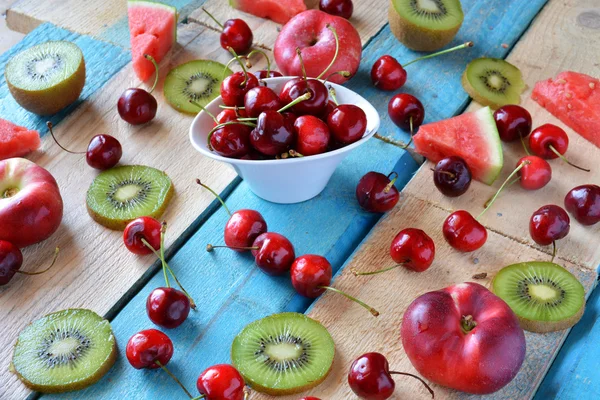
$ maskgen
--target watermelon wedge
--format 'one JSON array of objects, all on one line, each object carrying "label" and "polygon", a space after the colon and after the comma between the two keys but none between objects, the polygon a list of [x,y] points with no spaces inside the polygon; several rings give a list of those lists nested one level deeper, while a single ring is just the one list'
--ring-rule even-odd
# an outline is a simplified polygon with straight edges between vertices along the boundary
[{"label": "watermelon wedge", "polygon": [[307,10],[307,6],[304,0],[230,0],[230,5],[238,10],[249,13],[258,17],[270,19],[279,24],[286,24],[291,18],[300,13]]},{"label": "watermelon wedge", "polygon": [[4,119],[0,119],[0,160],[16,157],[21,157],[33,151],[37,150],[40,146],[40,136],[38,131],[28,129],[14,124]]},{"label": "watermelon wedge", "polygon": [[499,174],[503,165],[503,157],[502,148],[496,125],[489,106],[476,111],[467,113],[448,119],[421,126],[413,139],[416,151],[433,162],[437,162],[443,158],[450,156],[458,156],[463,158],[471,170],[473,178],[491,186]]},{"label": "watermelon wedge", "polygon": [[600,148],[600,81],[593,77],[581,73],[566,71],[558,74],[556,78],[537,82],[532,93],[532,98],[548,111],[590,142]]},{"label": "watermelon wedge", "polygon": [[128,0],[128,12],[131,42],[133,69],[141,81],[145,81],[154,76],[155,69],[152,63],[143,56],[147,54],[151,56],[159,63],[169,51],[177,39],[177,24],[178,14],[176,8],[165,4],[150,1],[136,0]]}]

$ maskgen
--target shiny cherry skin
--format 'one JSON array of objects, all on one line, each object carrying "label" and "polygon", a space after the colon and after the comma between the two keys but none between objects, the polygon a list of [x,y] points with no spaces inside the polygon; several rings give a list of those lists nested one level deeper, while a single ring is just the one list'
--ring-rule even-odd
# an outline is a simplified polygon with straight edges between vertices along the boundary
[{"label": "shiny cherry skin", "polygon": [[208,368],[198,377],[197,384],[197,388],[200,394],[205,396],[204,399],[209,400],[243,400],[245,395],[245,383],[243,378],[236,368],[228,364],[218,364]]},{"label": "shiny cherry skin", "polygon": [[123,238],[126,248],[131,252],[138,255],[145,255],[153,253],[142,241],[142,239],[146,240],[157,252],[160,248],[160,241],[162,224],[157,220],[151,217],[145,216],[131,221],[126,227],[123,234]]},{"label": "shiny cherry skin", "polygon": [[259,86],[258,79],[252,74],[246,74],[240,71],[241,72],[236,72],[225,78],[221,84],[220,92],[224,105],[232,107],[236,106],[243,107],[246,93],[251,89]]},{"label": "shiny cherry skin", "polygon": [[256,71],[254,74],[259,80],[269,78],[281,77],[283,76],[279,71],[275,71],[271,70],[270,71],[264,70],[259,70],[261,71]]},{"label": "shiny cherry skin", "polygon": [[23,256],[19,248],[18,248],[8,241],[0,240],[0,286],[8,284],[13,277],[20,269],[23,263]]},{"label": "shiny cherry skin", "polygon": [[496,110],[493,115],[501,139],[505,142],[511,142],[519,139],[520,137],[525,138],[530,134],[532,127],[532,118],[529,112],[524,108],[518,105],[514,105],[506,105]]},{"label": "shiny cherry skin", "polygon": [[323,114],[321,115],[321,119],[324,121],[327,121],[330,114],[334,111],[337,106],[333,101],[329,100],[326,105]]},{"label": "shiny cherry skin", "polygon": [[328,125],[320,119],[311,115],[305,115],[297,118],[294,123],[294,127],[296,134],[296,141],[295,150],[304,156],[307,156],[319,154],[326,152],[329,144],[331,134]]},{"label": "shiny cherry skin", "polygon": [[401,264],[406,268],[418,272],[426,271],[431,265],[435,257],[435,245],[433,240],[422,230],[414,228],[408,228],[400,231],[392,241],[390,249],[390,254],[392,258],[396,263]]},{"label": "shiny cherry skin", "polygon": [[371,171],[364,175],[360,180],[356,189],[356,197],[359,204],[365,211],[376,213],[383,213],[392,210],[399,200],[400,195],[397,189],[391,182],[390,178],[391,174],[387,176],[377,172]]},{"label": "shiny cherry skin", "polygon": [[[255,210],[247,209],[242,209],[233,213],[225,226],[224,233],[224,241],[227,246],[235,248],[246,248],[251,247],[258,236],[266,232],[267,232],[267,224],[261,214]],[[233,249],[241,253],[249,250]]]},{"label": "shiny cherry skin", "polygon": [[261,113],[258,118],[257,123],[257,127],[253,129],[250,135],[250,141],[253,148],[265,155],[272,156],[277,156],[289,150],[296,140],[293,123],[289,118],[276,111],[269,110]]},{"label": "shiny cherry skin", "polygon": [[297,292],[301,295],[308,298],[316,298],[326,291],[322,286],[329,286],[332,278],[332,270],[331,265],[325,257],[309,254],[298,257],[291,266],[290,272],[292,285]]},{"label": "shiny cherry skin", "polygon": [[297,98],[309,92],[311,93],[310,99],[305,100],[293,106],[290,111],[299,116],[307,114],[317,116],[322,115],[328,102],[329,94],[325,84],[318,80],[314,79],[306,79],[298,77],[290,80],[283,86],[279,96],[284,104],[288,104]]},{"label": "shiny cherry skin", "polygon": [[389,55],[384,55],[377,60],[373,65],[370,73],[372,81],[375,87],[382,90],[391,91],[397,90],[403,86],[407,79],[407,74],[405,70],[395,58]]},{"label": "shiny cherry skin", "polygon": [[543,159],[537,156],[532,155],[521,158],[517,164],[517,167],[527,160],[530,164],[525,164],[518,174],[520,176],[520,180],[519,180],[521,187],[527,190],[536,190],[545,186],[552,179],[552,170],[550,164]]},{"label": "shiny cherry skin", "polygon": [[255,258],[255,262],[260,269],[268,275],[277,276],[286,273],[290,268],[295,259],[295,251],[291,242],[284,236],[280,234],[272,232],[266,232],[257,237],[252,246],[252,254]]},{"label": "shiny cherry skin", "polygon": [[246,22],[240,19],[228,19],[223,25],[223,30],[220,37],[220,42],[223,49],[227,50],[231,47],[238,54],[246,54],[252,46],[253,39],[253,35],[252,31]]},{"label": "shiny cherry skin", "polygon": [[576,220],[583,225],[589,226],[600,222],[600,186],[591,184],[584,185],[578,186],[569,191],[565,197],[564,202],[565,207],[568,212],[571,213]]},{"label": "shiny cherry skin", "polygon": [[218,154],[224,157],[231,158],[241,158],[247,155],[251,151],[250,136],[251,128],[241,124],[231,124],[218,129],[211,135],[210,142],[212,149]]},{"label": "shiny cherry skin", "polygon": [[463,158],[456,156],[450,156],[441,160],[436,164],[433,175],[434,184],[443,195],[450,197],[456,197],[460,196],[466,192],[470,186],[472,178],[470,169]]},{"label": "shiny cherry skin", "polygon": [[156,115],[158,105],[154,96],[145,90],[140,88],[129,88],[119,98],[117,106],[120,117],[131,125],[139,125],[144,124],[152,120]]},{"label": "shiny cherry skin", "polygon": [[545,205],[533,213],[530,221],[529,228],[532,239],[538,244],[544,246],[550,245],[555,241],[563,238],[570,232],[570,219],[566,211],[558,205]]},{"label": "shiny cherry skin", "polygon": [[392,97],[388,105],[388,113],[391,119],[397,126],[406,131],[410,131],[410,122],[412,117],[412,122],[413,132],[423,123],[425,112],[422,103],[414,96],[403,92]]},{"label": "shiny cherry skin", "polygon": [[561,154],[565,154],[569,144],[569,140],[565,131],[561,128],[552,124],[544,124],[533,131],[529,137],[529,147],[534,154],[545,159],[553,159],[558,158],[557,154],[550,149],[552,147]]},{"label": "shiny cherry skin", "polygon": [[169,337],[161,331],[154,329],[147,329],[133,335],[129,340],[126,347],[126,356],[130,364],[137,369],[155,369],[160,368],[157,361],[164,366],[168,364],[174,352],[173,344]]},{"label": "shiny cherry skin", "polygon": [[239,118],[243,118],[248,117],[244,109],[237,109],[239,110],[231,109],[225,109],[216,116],[216,120],[215,125],[238,120]]},{"label": "shiny cherry skin", "polygon": [[480,223],[469,213],[463,210],[459,210],[449,215],[443,225],[443,234],[446,240],[453,248],[462,252],[472,252],[482,247],[485,243],[487,239],[487,229]]},{"label": "shiny cherry skin", "polygon": [[278,95],[271,89],[265,86],[258,86],[251,89],[245,94],[244,103],[245,111],[248,117],[252,118],[256,118],[264,111],[271,110],[276,111],[283,107],[283,105]]},{"label": "shiny cherry skin", "polygon": [[119,141],[112,136],[104,134],[93,136],[90,142],[86,154],[86,162],[93,168],[100,170],[106,170],[115,166],[120,160],[122,156],[122,147]]},{"label": "shiny cherry skin", "polygon": [[395,389],[395,382],[392,378],[389,369],[389,364],[386,358],[382,354],[373,352],[364,354],[359,357],[352,363],[348,376],[348,382],[351,389],[359,398],[369,400],[385,400],[392,396]]},{"label": "shiny cherry skin", "polygon": [[190,302],[188,297],[182,292],[176,289],[168,287],[160,287],[153,290],[147,298],[146,307],[148,317],[154,324],[167,329],[172,329],[181,325],[188,317],[190,310]]},{"label": "shiny cherry skin", "polygon": [[338,142],[344,144],[351,144],[361,139],[366,131],[367,125],[367,118],[365,113],[360,107],[350,104],[345,104],[337,106],[328,116],[327,122],[333,138]]},{"label": "shiny cherry skin", "polygon": [[320,10],[329,14],[347,19],[350,19],[353,13],[353,4],[352,0],[320,0],[319,5]]}]

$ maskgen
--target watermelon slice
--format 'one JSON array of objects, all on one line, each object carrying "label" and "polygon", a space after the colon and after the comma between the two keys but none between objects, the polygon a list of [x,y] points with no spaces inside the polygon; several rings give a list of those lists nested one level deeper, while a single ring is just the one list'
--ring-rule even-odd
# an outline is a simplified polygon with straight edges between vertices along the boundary
[{"label": "watermelon slice", "polygon": [[169,51],[177,39],[177,24],[178,14],[176,8],[165,4],[155,2],[139,0],[128,0],[128,12],[131,42],[133,69],[140,80],[145,81],[154,76],[155,69],[152,63],[143,56],[147,54],[151,56],[159,63]]},{"label": "watermelon slice", "polygon": [[307,6],[304,0],[230,0],[230,5],[234,8],[262,18],[268,18],[279,24],[286,24],[291,18],[300,13],[307,10]]},{"label": "watermelon slice", "polygon": [[471,170],[473,178],[490,185],[495,181],[503,166],[503,157],[502,148],[496,125],[489,106],[476,111],[467,113],[448,119],[423,125],[419,129],[413,140],[415,145],[416,151],[433,162],[437,162],[443,158],[450,156],[458,156],[463,158]]},{"label": "watermelon slice", "polygon": [[4,119],[0,119],[0,160],[16,157],[21,157],[33,151],[37,150],[40,146],[40,136],[38,131],[28,129],[14,124]]},{"label": "watermelon slice", "polygon": [[558,74],[556,78],[537,82],[532,93],[532,98],[548,111],[590,142],[600,148],[600,80],[581,73],[566,71]]}]

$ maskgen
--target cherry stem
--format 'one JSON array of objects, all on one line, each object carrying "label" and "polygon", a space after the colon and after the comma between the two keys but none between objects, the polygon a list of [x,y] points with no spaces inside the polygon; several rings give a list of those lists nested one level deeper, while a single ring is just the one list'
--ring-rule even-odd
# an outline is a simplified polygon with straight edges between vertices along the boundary
[{"label": "cherry stem", "polygon": [[245,108],[246,107],[232,106],[219,105],[220,108],[222,109],[226,109],[239,110],[244,110]]},{"label": "cherry stem", "polygon": [[291,157],[296,158],[300,158],[305,156],[293,149],[290,149],[289,152],[288,152]]},{"label": "cherry stem", "polygon": [[265,52],[261,50],[257,49],[255,49],[251,51],[246,57],[248,60],[249,62],[249,58],[253,56],[255,54],[260,54],[264,56],[267,62],[267,78],[270,74],[271,70],[271,63],[269,58]]},{"label": "cherry stem", "polygon": [[485,203],[485,207],[483,211],[475,218],[477,220],[491,207],[499,195],[506,186],[511,179],[526,165],[530,164],[530,161],[527,160],[522,162],[519,166],[512,171],[512,172],[506,179],[492,198]]},{"label": "cherry stem", "polygon": [[391,189],[395,183],[395,182],[398,178],[398,174],[394,171],[387,176],[387,177],[389,180],[391,176],[394,176],[388,184],[384,189],[383,191],[384,193],[388,193]]},{"label": "cherry stem", "polygon": [[522,135],[519,134],[520,140],[523,148],[525,152],[528,156],[531,155],[531,154],[524,139]]},{"label": "cherry stem", "polygon": [[298,97],[288,104],[277,111],[277,112],[281,113],[285,111],[299,103],[303,101],[308,100],[312,97],[312,95],[310,91],[309,91],[304,94],[303,95]]},{"label": "cherry stem", "polygon": [[190,103],[195,106],[199,108],[206,113],[218,124],[218,122],[215,116],[209,111],[204,107],[194,100],[189,100]]},{"label": "cherry stem", "polygon": [[208,186],[202,183],[200,179],[196,179],[196,183],[204,188],[214,195],[221,204],[231,218],[232,214],[224,201],[219,194],[218,194],[212,189]]},{"label": "cherry stem", "polygon": [[[234,56],[234,59],[238,61],[245,75],[245,79],[244,80],[240,85],[240,87],[245,87],[246,84],[249,78],[247,69],[246,68],[244,64],[238,55],[232,47],[228,47],[228,51]],[[230,64],[232,60],[227,64],[226,70]]]},{"label": "cherry stem", "polygon": [[363,276],[374,275],[386,272],[397,268],[403,264],[399,264],[391,267],[369,272],[360,272],[358,271],[354,268],[351,269],[351,272],[356,276]]},{"label": "cherry stem", "polygon": [[409,373],[394,371],[390,371],[389,374],[394,374],[408,376],[412,377],[420,381],[426,388],[432,396],[432,398],[435,398],[435,395],[433,389],[421,378],[415,375]]},{"label": "cherry stem", "polygon": [[587,169],[574,164],[571,162],[562,154],[551,145],[549,145],[549,149],[561,159],[569,165],[578,169],[586,172],[590,172],[590,169]]},{"label": "cherry stem", "polygon": [[473,47],[474,43],[470,41],[460,45],[444,50],[431,54],[420,57],[409,62],[403,65],[403,67],[405,67],[416,62],[434,57],[452,52],[458,50],[466,48]]},{"label": "cherry stem", "polygon": [[338,72],[334,72],[328,75],[323,82],[324,84],[328,83],[329,79],[333,76],[336,75],[340,75],[346,78],[350,78],[351,77],[351,73],[348,71],[336,71]]},{"label": "cherry stem", "polygon": [[87,152],[77,152],[69,150],[60,144],[53,132],[53,125],[52,123],[48,121],[46,124],[53,139],[60,148],[69,153],[74,154],[84,154]]},{"label": "cherry stem", "polygon": [[336,92],[334,88],[333,87],[329,87],[329,94],[331,97],[333,101],[336,106],[339,106],[339,103],[336,96]]},{"label": "cherry stem", "polygon": [[306,83],[307,79],[307,76],[301,52],[301,50],[298,46],[296,49],[296,52],[298,56],[302,71],[304,80]]},{"label": "cherry stem", "polygon": [[221,245],[215,246],[211,244],[207,244],[206,249],[207,252],[211,252],[216,248],[225,248],[233,250],[259,250],[260,248],[256,246],[254,247],[247,247],[229,246]]},{"label": "cherry stem", "polygon": [[152,63],[155,69],[155,79],[153,85],[150,90],[149,93],[151,94],[157,86],[159,78],[159,67],[156,61],[151,55],[145,54],[144,53],[144,57]]},{"label": "cherry stem", "polygon": [[167,272],[163,261],[162,260],[161,255],[148,243],[146,239],[142,237],[141,240],[144,245],[150,249],[159,260],[161,260],[163,274],[164,276],[166,287],[169,288],[171,287],[170,284]]},{"label": "cherry stem", "polygon": [[556,241],[553,241],[552,243],[553,247],[552,258],[551,257],[551,262],[554,262],[555,256],[556,258],[557,249],[556,245]]},{"label": "cherry stem", "polygon": [[357,303],[369,311],[373,316],[377,317],[380,315],[379,312],[372,307],[368,305],[362,301],[342,291],[329,286],[319,286],[316,288],[329,290],[342,295],[349,299],[349,300],[353,301]]},{"label": "cherry stem", "polygon": [[339,50],[339,38],[335,28],[329,24],[327,24],[326,27],[328,29],[333,33],[335,39],[336,47],[335,51],[334,56],[330,63],[327,67],[316,79],[321,79],[324,74],[333,66],[338,56]]},{"label": "cherry stem", "polygon": [[374,136],[375,138],[384,142],[395,146],[405,150],[408,146],[409,145],[402,142],[394,139],[390,137],[386,137],[381,135],[375,132]]},{"label": "cherry stem", "polygon": [[237,124],[252,127],[256,127],[256,124],[254,124],[248,121],[229,121],[215,126],[209,133],[207,137],[207,147],[212,151],[214,150],[210,142],[212,135],[218,130],[226,126],[231,125]]},{"label": "cherry stem", "polygon": [[411,116],[409,120],[410,130],[410,138],[408,143],[401,148],[406,149],[409,147],[413,140],[413,117]]},{"label": "cherry stem", "polygon": [[435,173],[443,174],[448,176],[453,179],[455,179],[456,175],[454,173],[447,171],[442,171],[444,170],[437,171],[433,168],[431,168],[429,169]]},{"label": "cherry stem", "polygon": [[[507,187],[506,185],[505,189],[510,187],[516,183],[520,180],[520,177],[518,177],[514,179],[514,180],[507,184]],[[488,207],[489,203],[492,199],[491,197],[490,199],[488,199],[484,205],[484,207]]]},{"label": "cherry stem", "polygon": [[202,10],[218,25],[221,29],[225,29],[224,28],[223,24],[218,21],[214,16],[203,7],[202,6]]},{"label": "cherry stem", "polygon": [[58,246],[57,248],[56,246],[52,262],[51,263],[46,269],[39,271],[33,272],[29,272],[17,270],[16,272],[22,274],[31,276],[32,275],[37,275],[42,274],[46,272],[52,268],[55,264],[60,250]]},{"label": "cherry stem", "polygon": [[155,363],[157,365],[167,373],[183,390],[190,398],[192,400],[194,396],[188,391],[178,378],[169,371],[166,366],[161,363],[160,361],[156,360]]}]

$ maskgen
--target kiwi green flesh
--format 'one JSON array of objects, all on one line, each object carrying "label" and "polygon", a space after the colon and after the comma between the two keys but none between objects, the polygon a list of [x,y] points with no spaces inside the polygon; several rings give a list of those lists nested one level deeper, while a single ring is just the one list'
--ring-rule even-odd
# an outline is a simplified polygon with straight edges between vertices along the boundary
[{"label": "kiwi green flesh", "polygon": [[462,24],[464,17],[461,5],[459,0],[391,0],[394,8],[400,17],[403,18],[420,27],[432,30],[448,30],[453,28]]},{"label": "kiwi green flesh", "polygon": [[15,345],[11,367],[25,385],[37,391],[48,393],[55,393],[81,389],[98,381],[113,365],[117,356],[116,342],[109,322],[92,311],[83,309],[69,309],[47,315],[29,325],[21,332]]},{"label": "kiwi green flesh", "polygon": [[585,305],[585,292],[583,287],[576,277],[560,265],[548,262],[525,262],[508,266],[499,271],[492,281],[492,291],[505,301],[524,324],[524,328],[533,328],[528,330],[548,332],[554,330],[567,328],[575,324],[579,319]]},{"label": "kiwi green flesh", "polygon": [[188,62],[177,67],[170,71],[164,81],[164,94],[167,101],[172,107],[181,112],[196,114],[201,111],[198,107],[190,103],[190,99],[203,107],[219,96],[221,83],[224,78],[232,74],[231,70],[220,63],[207,60],[196,60]]},{"label": "kiwi green flesh", "polygon": [[110,169],[99,174],[94,180],[87,193],[87,206],[90,213],[97,222],[112,229],[123,229],[127,223],[136,218],[144,216],[160,217],[167,205],[172,195],[173,189],[172,183],[168,176],[162,171],[149,167],[137,165],[132,166],[128,165]]},{"label": "kiwi green flesh", "polygon": [[524,91],[526,86],[522,78],[521,71],[513,65],[501,59],[485,58],[480,58],[474,60],[469,63],[465,71],[463,82],[466,90],[471,96],[475,100],[481,104],[497,108],[507,104],[520,104],[520,95]]},{"label": "kiwi green flesh", "polygon": [[317,385],[325,379],[332,366],[335,351],[334,342],[327,330],[318,322],[302,314],[294,313],[284,313],[273,315],[254,322],[245,327],[242,331],[234,340],[232,346],[232,362],[250,385],[256,390],[274,395],[299,393]]}]

